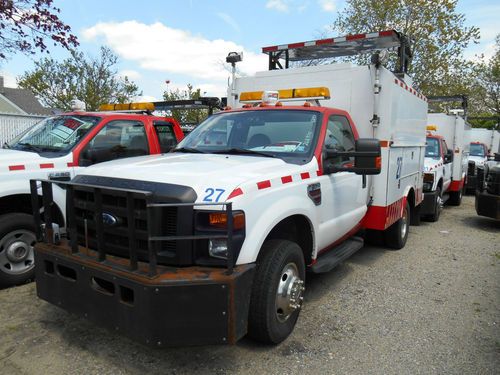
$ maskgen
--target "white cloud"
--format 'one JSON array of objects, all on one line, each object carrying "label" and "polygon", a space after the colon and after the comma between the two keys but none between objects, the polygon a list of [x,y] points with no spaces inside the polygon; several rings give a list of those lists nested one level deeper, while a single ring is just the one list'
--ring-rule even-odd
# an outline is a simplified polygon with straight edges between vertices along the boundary
[{"label": "white cloud", "polygon": [[239,32],[241,31],[239,25],[234,18],[229,15],[225,13],[220,12],[215,14],[220,18],[227,24],[232,27],[235,31]]},{"label": "white cloud", "polygon": [[95,40],[102,37],[105,44],[109,46],[123,59],[136,62],[141,68],[175,74],[181,74],[207,81],[218,81],[219,84],[226,81],[229,74],[225,66],[225,58],[230,51],[244,52],[244,61],[238,64],[239,70],[245,74],[252,74],[256,71],[266,69],[266,56],[246,50],[241,46],[233,42],[222,39],[209,40],[199,35],[194,35],[187,31],[166,26],[162,23],[146,24],[134,21],[100,23],[82,31],[83,38],[87,40]]},{"label": "white cloud", "polygon": [[12,74],[6,71],[0,71],[0,77],[1,75],[4,79],[4,86],[6,87],[15,88],[19,87],[17,85],[16,77]]},{"label": "white cloud", "polygon": [[318,2],[321,7],[323,11],[330,12],[335,12],[336,8],[336,1],[334,0],[319,0]]},{"label": "white cloud", "polygon": [[141,78],[141,74],[138,72],[134,70],[123,70],[119,72],[118,75],[122,77],[126,77],[131,80],[136,80],[140,78]]},{"label": "white cloud", "polygon": [[282,12],[288,12],[289,8],[288,1],[284,0],[268,0],[265,6],[269,9],[273,9]]}]

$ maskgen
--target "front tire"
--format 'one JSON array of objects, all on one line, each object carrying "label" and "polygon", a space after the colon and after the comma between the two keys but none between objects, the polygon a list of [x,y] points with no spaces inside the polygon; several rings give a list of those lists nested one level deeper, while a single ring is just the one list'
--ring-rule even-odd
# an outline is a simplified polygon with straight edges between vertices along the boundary
[{"label": "front tire", "polygon": [[464,190],[464,188],[463,188],[458,191],[456,191],[450,192],[450,197],[448,201],[449,204],[453,206],[460,206],[461,204],[462,199]]},{"label": "front tire", "polygon": [[278,344],[287,338],[293,330],[299,315],[303,298],[305,275],[305,262],[301,248],[294,242],[286,240],[267,240],[261,250],[261,256],[258,262],[251,295],[248,324],[248,335],[254,340],[270,344]]},{"label": "front tire", "polygon": [[384,231],[385,242],[387,246],[395,250],[398,250],[404,247],[406,243],[408,237],[410,220],[410,207],[408,202],[406,202],[403,212],[402,217],[391,226]]},{"label": "front tire", "polygon": [[35,228],[34,222],[32,216],[24,213],[12,213],[0,216],[0,286],[4,287],[16,285],[26,282],[34,277],[34,252],[33,247],[36,241]]},{"label": "front tire", "polygon": [[442,196],[441,189],[438,185],[436,192],[437,190],[436,198],[434,204],[434,212],[430,215],[428,217],[428,221],[433,222],[437,222],[439,219],[442,208]]}]

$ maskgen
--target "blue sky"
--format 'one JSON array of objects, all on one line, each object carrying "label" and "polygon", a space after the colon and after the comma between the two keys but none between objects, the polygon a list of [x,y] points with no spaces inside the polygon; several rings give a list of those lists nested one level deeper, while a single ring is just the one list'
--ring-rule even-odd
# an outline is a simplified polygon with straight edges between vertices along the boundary
[{"label": "blue sky", "polygon": [[[100,45],[107,45],[121,58],[117,70],[137,83],[147,97],[161,98],[163,91],[167,89],[166,80],[170,80],[169,89],[184,88],[190,83],[199,88],[208,95],[223,95],[229,74],[224,65],[225,57],[229,51],[244,51],[244,60],[239,67],[246,75],[267,68],[267,58],[260,51],[263,46],[310,40],[326,35],[335,36],[327,29],[343,6],[343,0],[151,0],[143,1],[119,0],[55,0],[55,5],[61,9],[61,17],[79,38],[81,51],[96,55]],[[500,32],[498,17],[500,13],[500,2],[491,0],[461,0],[458,6],[459,11],[466,15],[466,24],[481,27],[481,43],[469,48],[466,53],[467,58],[474,58],[475,54],[484,53],[488,56],[492,55],[495,35]],[[32,56],[16,55],[0,67],[0,71],[6,78],[6,85],[15,85],[15,77],[32,68],[34,59],[38,59],[40,55]],[[50,47],[53,58],[61,59],[69,55],[63,49]]]}]

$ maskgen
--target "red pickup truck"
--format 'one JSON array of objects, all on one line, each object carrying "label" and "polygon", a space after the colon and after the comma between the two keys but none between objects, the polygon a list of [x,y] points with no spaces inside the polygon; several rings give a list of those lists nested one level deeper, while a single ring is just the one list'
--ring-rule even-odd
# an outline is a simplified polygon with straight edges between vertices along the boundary
[{"label": "red pickup truck", "polygon": [[[185,137],[179,124],[174,118],[153,116],[146,111],[137,113],[108,111],[100,112],[90,112],[76,111],[46,118],[0,149],[0,286],[16,285],[32,278],[34,273],[34,263],[33,246],[35,242],[35,231],[32,213],[29,180],[35,178],[59,181],[68,181],[77,174],[81,174],[86,166],[115,159],[167,152]],[[66,214],[65,209],[66,191],[58,187],[54,192],[51,216],[57,225],[64,231],[66,224]]]}]

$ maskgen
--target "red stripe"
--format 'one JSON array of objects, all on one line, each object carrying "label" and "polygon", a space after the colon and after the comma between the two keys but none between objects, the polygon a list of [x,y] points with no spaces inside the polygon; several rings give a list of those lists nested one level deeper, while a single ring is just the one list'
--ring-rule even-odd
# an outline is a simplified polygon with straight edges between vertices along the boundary
[{"label": "red stripe", "polygon": [[316,41],[316,45],[319,45],[330,44],[334,43],[334,39],[332,38],[327,38],[329,39],[324,39],[318,40]]},{"label": "red stripe", "polygon": [[230,199],[238,196],[243,194],[243,190],[242,192],[241,188],[237,188],[235,189],[234,189],[228,197],[227,199],[229,200]]},{"label": "red stripe", "polygon": [[310,176],[309,172],[304,172],[300,174],[300,175],[303,180],[311,178],[310,177]]},{"label": "red stripe", "polygon": [[285,176],[281,177],[281,180],[283,184],[290,183],[294,180],[293,179],[292,176],[288,175],[290,176]]},{"label": "red stripe", "polygon": [[319,170],[316,172],[317,176],[322,176],[323,174],[321,170]]},{"label": "red stripe", "polygon": [[68,162],[67,165],[69,167],[73,167],[77,166],[77,163],[73,162]]},{"label": "red stripe", "polygon": [[54,164],[52,163],[42,163],[41,165],[40,163],[40,168],[43,169],[50,168],[54,168]]},{"label": "red stripe", "polygon": [[271,183],[270,180],[266,180],[264,181],[259,182],[258,181],[257,186],[259,190],[269,188],[271,187]]},{"label": "red stripe", "polygon": [[288,47],[290,49],[302,47],[304,47],[305,43],[303,42],[299,43],[297,43],[289,44]]},{"label": "red stripe", "polygon": [[263,47],[262,50],[263,53],[267,52],[271,52],[276,51],[278,50],[278,46],[270,46],[268,47]]},{"label": "red stripe", "polygon": [[394,32],[393,30],[389,30],[385,31],[379,32],[379,35],[380,37],[385,36],[392,36]]},{"label": "red stripe", "polygon": [[364,39],[366,36],[366,34],[357,34],[355,35],[350,35],[346,37],[346,39],[347,41],[354,40]]},{"label": "red stripe", "polygon": [[12,171],[25,170],[25,166],[23,165],[11,165],[13,166],[9,166],[9,171]]}]

